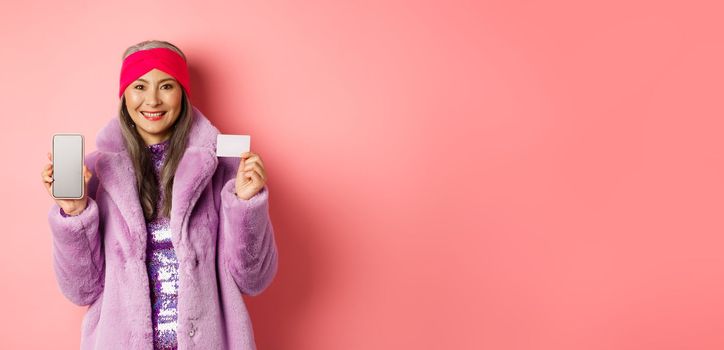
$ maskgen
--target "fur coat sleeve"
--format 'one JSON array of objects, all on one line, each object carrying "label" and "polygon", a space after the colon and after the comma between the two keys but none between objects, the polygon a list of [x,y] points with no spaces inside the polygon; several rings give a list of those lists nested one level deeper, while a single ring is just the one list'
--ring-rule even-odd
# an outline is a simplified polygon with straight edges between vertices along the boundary
[{"label": "fur coat sleeve", "polygon": [[253,296],[259,294],[268,287],[277,272],[278,260],[273,228],[269,215],[268,206],[269,190],[266,185],[254,196],[246,200],[237,197],[235,193],[235,181],[240,159],[221,157],[219,161],[217,171],[214,176],[214,192],[220,195],[214,200],[220,216],[219,225],[218,259],[221,268],[226,268],[242,293]]},{"label": "fur coat sleeve", "polygon": [[[57,203],[53,204],[48,214],[48,218],[52,235],[52,252],[54,272],[60,289],[67,299],[79,306],[91,305],[101,293],[103,289],[104,273],[104,258],[101,238],[102,234],[99,225],[99,209],[95,199],[96,190],[98,185],[97,179],[94,175],[88,185],[87,192],[88,200],[87,207],[79,214],[75,216],[63,216]],[[93,174],[97,153],[95,152],[85,157],[85,164]]]}]

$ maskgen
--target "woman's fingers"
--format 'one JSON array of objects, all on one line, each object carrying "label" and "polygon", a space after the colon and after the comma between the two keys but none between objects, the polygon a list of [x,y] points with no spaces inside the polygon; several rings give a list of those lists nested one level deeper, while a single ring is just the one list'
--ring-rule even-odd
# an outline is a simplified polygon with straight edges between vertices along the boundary
[{"label": "woman's fingers", "polygon": [[84,165],[83,167],[84,175],[84,179],[86,183],[88,183],[92,177],[93,175],[88,168]]},{"label": "woman's fingers", "polygon": [[256,162],[259,163],[263,168],[263,162],[258,154],[254,154],[247,160],[250,161]]},{"label": "woman's fingers", "polygon": [[244,169],[245,172],[253,171],[259,174],[262,179],[265,180],[266,178],[266,174],[265,170],[261,167],[257,165],[251,165],[253,166],[249,166]]},{"label": "woman's fingers", "polygon": [[262,182],[263,180],[262,176],[255,170],[251,170],[244,173],[244,177],[252,181],[257,181]]},{"label": "woman's fingers", "polygon": [[53,181],[52,174],[52,169],[51,171],[45,174],[43,174],[43,182],[45,186],[49,191],[50,189]]},{"label": "woman's fingers", "polygon": [[242,167],[240,167],[239,172],[241,174],[242,178],[246,180],[243,185],[249,184],[250,182],[259,185],[263,186],[267,178],[262,159],[257,154],[250,152],[246,152],[241,155],[241,163]]},{"label": "woman's fingers", "polygon": [[51,152],[47,152],[47,156],[51,163],[46,164],[41,172],[41,178],[43,182],[44,185],[50,194],[53,180],[52,175],[53,173],[52,156]]},{"label": "woman's fingers", "polygon": [[253,181],[251,182],[262,183],[263,181],[261,177],[260,174],[255,171],[252,170],[245,173],[247,177],[251,179]]},{"label": "woman's fingers", "polygon": [[257,173],[261,178],[263,180],[267,179],[266,178],[266,174],[265,170],[261,166],[257,164],[253,164],[253,165],[248,166],[243,170],[248,171],[253,171]]},{"label": "woman's fingers", "polygon": [[267,178],[265,173],[263,169],[259,168],[255,169],[254,169],[256,173],[260,176],[260,179],[264,182],[266,182]]},{"label": "woman's fingers", "polygon": [[263,168],[260,164],[256,163],[248,163],[246,164],[245,165],[243,171],[247,171],[255,169],[261,169]]},{"label": "woman's fingers", "polygon": [[52,164],[47,164],[43,169],[41,172],[41,179],[45,182],[52,182],[52,172],[53,174]]},{"label": "woman's fingers", "polygon": [[52,167],[50,167],[46,166],[46,167],[42,173],[41,172],[41,177],[44,185],[48,191],[50,194],[51,192],[51,188],[53,180],[52,175]]},{"label": "woman's fingers", "polygon": [[244,162],[244,171],[255,169],[259,169],[261,174],[265,173],[264,172],[264,165],[260,158],[256,155],[257,156],[253,156]]},{"label": "woman's fingers", "polygon": [[43,169],[41,172],[41,177],[47,174],[52,172],[52,166],[51,164],[47,164]]},{"label": "woman's fingers", "polygon": [[242,163],[247,164],[251,162],[258,162],[263,168],[263,161],[262,161],[260,156],[259,155],[252,152],[246,152],[241,154]]},{"label": "woman's fingers", "polygon": [[263,168],[263,162],[258,154],[253,154],[252,152],[252,156],[249,157],[246,161],[246,163],[253,162],[259,163]]},{"label": "woman's fingers", "polygon": [[[246,172],[251,171],[256,172],[259,176],[259,180],[263,182],[266,181],[267,176],[265,171],[263,162],[258,154],[247,152],[242,155],[242,159],[244,166],[242,170]],[[244,177],[250,178],[251,174],[249,174]]]}]

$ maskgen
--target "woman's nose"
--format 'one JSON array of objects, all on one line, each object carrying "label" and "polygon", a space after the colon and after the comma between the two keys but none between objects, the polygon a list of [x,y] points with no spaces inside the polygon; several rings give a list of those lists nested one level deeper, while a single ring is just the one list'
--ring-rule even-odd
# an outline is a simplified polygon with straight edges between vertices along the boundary
[{"label": "woman's nose", "polygon": [[148,105],[154,106],[159,104],[160,100],[158,96],[158,92],[155,90],[148,90],[146,94],[145,99],[145,103]]}]

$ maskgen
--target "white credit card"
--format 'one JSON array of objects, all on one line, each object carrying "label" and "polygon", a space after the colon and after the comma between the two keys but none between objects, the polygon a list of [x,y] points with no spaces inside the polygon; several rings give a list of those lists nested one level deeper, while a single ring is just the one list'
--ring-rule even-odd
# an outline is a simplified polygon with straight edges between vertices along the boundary
[{"label": "white credit card", "polygon": [[217,134],[216,155],[219,157],[241,157],[242,153],[250,151],[250,135],[241,135],[221,134]]}]

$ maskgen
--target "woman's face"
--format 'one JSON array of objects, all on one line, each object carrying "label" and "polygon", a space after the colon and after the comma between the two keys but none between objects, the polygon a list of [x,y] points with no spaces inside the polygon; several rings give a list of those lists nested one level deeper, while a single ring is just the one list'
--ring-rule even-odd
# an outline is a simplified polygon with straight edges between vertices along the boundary
[{"label": "woman's face", "polygon": [[182,98],[182,87],[173,77],[157,69],[153,69],[129,85],[124,92],[127,110],[136,126],[138,132],[147,145],[160,143],[170,138],[173,130],[172,126],[180,114]]}]

